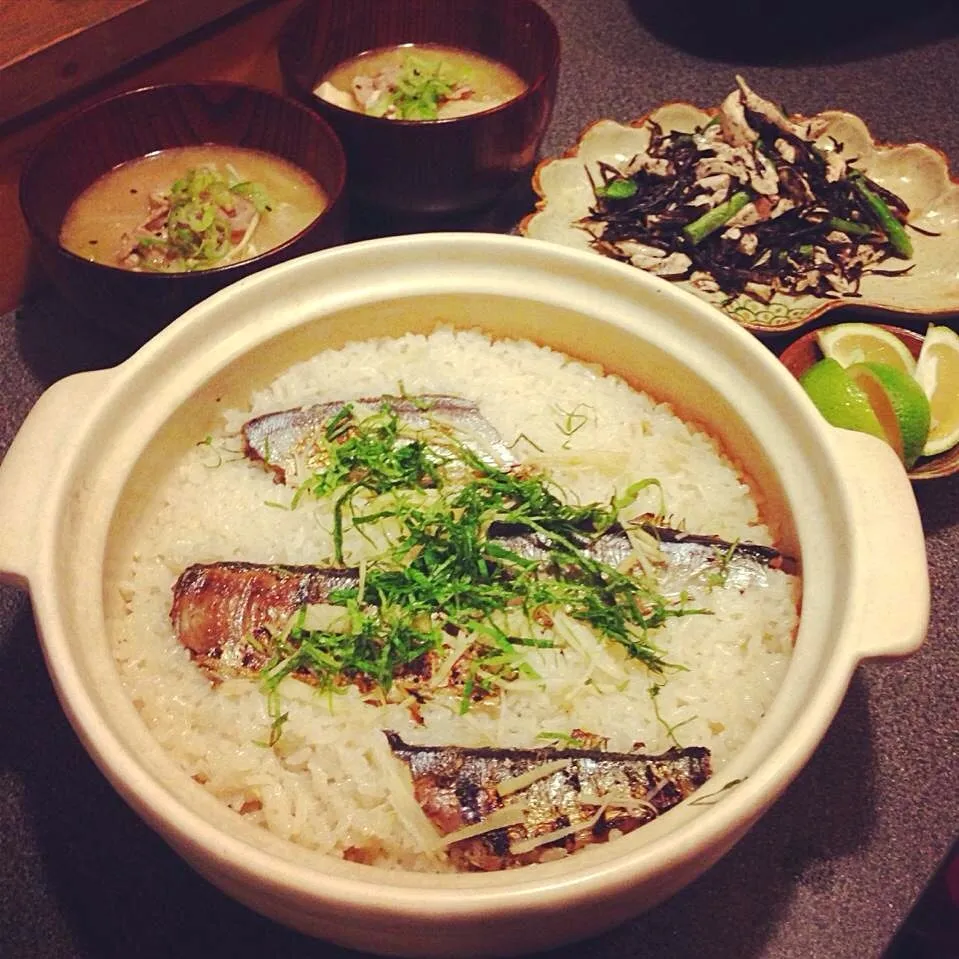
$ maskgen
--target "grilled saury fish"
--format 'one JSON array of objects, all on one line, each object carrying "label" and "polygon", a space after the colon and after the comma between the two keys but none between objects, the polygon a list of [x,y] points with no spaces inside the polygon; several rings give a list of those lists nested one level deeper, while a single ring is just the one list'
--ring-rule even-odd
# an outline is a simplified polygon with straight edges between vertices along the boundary
[{"label": "grilled saury fish", "polygon": [[682,801],[707,780],[711,774],[710,753],[706,747],[673,748],[658,756],[587,749],[511,749],[407,744],[395,731],[385,731],[392,753],[408,767],[417,803],[442,836],[451,859],[459,868],[486,871],[509,868],[564,855],[589,844],[606,841],[612,833],[629,833]]},{"label": "grilled saury fish", "polygon": [[271,657],[274,640],[272,630],[283,625],[301,608],[325,602],[333,590],[355,587],[360,579],[357,570],[305,566],[263,565],[239,562],[192,565],[185,570],[174,584],[171,620],[178,640],[189,649],[195,661],[213,676],[255,672],[263,668]]},{"label": "grilled saury fish", "polygon": [[[238,561],[189,566],[174,584],[171,617],[178,640],[190,650],[195,661],[215,678],[258,672],[271,660],[277,631],[282,631],[295,613],[304,607],[326,603],[333,590],[357,588],[360,576],[358,569],[311,566],[260,565]],[[710,536],[646,524],[642,529],[658,543],[661,557],[657,565],[659,589],[674,596],[702,577],[717,576],[716,585],[740,590],[765,584],[769,568],[795,570],[795,562],[772,547],[749,543],[732,543]],[[551,547],[544,537],[514,525],[492,524],[488,537],[521,557],[546,561]],[[616,567],[635,550],[625,530],[618,524],[595,538],[584,538],[584,550],[589,556]],[[405,676],[429,687],[430,674],[436,663],[436,656],[405,666]],[[458,671],[453,670],[454,684],[459,686]],[[300,671],[298,678],[310,679],[308,672]]]},{"label": "grilled saury fish", "polygon": [[426,394],[418,396],[385,396],[347,401],[335,401],[265,414],[249,420],[242,428],[245,455],[251,460],[260,462],[273,473],[276,482],[297,485],[314,466],[313,460],[318,441],[332,424],[348,414],[356,423],[385,409],[393,413],[404,426],[417,431],[433,430],[452,437],[489,464],[504,467],[514,465],[516,461],[498,433],[472,401],[456,396],[440,394]]},{"label": "grilled saury fish", "polygon": [[[689,532],[646,522],[636,524],[636,529],[647,536],[658,549],[659,587],[664,594],[676,594],[689,587],[693,581],[713,576],[716,583],[731,588],[741,589],[766,584],[769,569],[780,569],[787,573],[796,573],[796,561],[773,547],[749,542],[731,542],[712,535]],[[584,530],[581,546],[589,557],[616,568],[634,553],[635,547],[624,527],[616,523],[597,537]],[[551,546],[547,537],[515,524],[493,523],[488,532],[489,538],[525,558],[545,560],[549,557]]]}]

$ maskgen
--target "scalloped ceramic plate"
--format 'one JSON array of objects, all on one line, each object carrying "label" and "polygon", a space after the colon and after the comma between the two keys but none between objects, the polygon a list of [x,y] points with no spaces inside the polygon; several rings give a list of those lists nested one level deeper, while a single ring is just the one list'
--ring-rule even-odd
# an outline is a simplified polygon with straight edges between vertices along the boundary
[{"label": "scalloped ceramic plate", "polygon": [[[844,157],[858,158],[856,166],[880,184],[901,196],[912,208],[910,223],[941,235],[931,238],[912,231],[915,268],[901,277],[863,276],[859,296],[828,297],[775,295],[767,305],[743,295],[725,304],[723,294],[705,294],[686,281],[675,282],[708,300],[756,334],[776,334],[797,329],[830,310],[847,305],[880,309],[895,313],[937,316],[959,313],[959,184],[950,177],[948,161],[940,151],[921,143],[893,145],[874,142],[862,119],[842,111],[825,111],[827,126],[816,146],[825,151],[840,149]],[[651,120],[666,130],[690,132],[705,123],[717,111],[701,109],[687,103],[669,103],[626,125],[610,120],[599,120],[585,129],[574,146],[561,157],[541,161],[533,176],[533,187],[539,198],[535,211],[518,224],[521,234],[581,249],[591,249],[589,234],[576,223],[587,214],[594,197],[586,169],[594,171],[599,160],[617,165],[648,149]]]}]

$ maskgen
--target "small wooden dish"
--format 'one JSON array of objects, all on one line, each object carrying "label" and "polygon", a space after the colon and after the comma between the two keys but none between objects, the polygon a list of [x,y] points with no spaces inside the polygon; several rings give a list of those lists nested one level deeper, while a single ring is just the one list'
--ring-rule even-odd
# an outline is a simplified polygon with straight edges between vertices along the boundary
[{"label": "small wooden dish", "polygon": [[[779,359],[797,379],[810,367],[824,357],[815,339],[819,329],[805,333],[783,350]],[[959,445],[936,456],[920,458],[908,472],[910,479],[915,481],[941,478],[959,473]],[[906,345],[914,357],[918,357],[923,343],[923,336],[909,329],[881,324],[873,324],[890,332]]]}]

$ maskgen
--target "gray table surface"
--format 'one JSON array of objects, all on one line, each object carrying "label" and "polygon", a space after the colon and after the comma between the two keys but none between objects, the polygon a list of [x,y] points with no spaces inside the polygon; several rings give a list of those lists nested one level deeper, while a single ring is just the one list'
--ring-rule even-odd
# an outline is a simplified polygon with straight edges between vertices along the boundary
[{"label": "gray table surface", "polygon": [[[927,542],[933,601],[928,641],[907,661],[863,664],[856,672],[844,702],[816,755],[778,803],[718,865],[666,904],[597,939],[548,954],[555,959],[628,959],[641,956],[857,959],[881,955],[959,831],[959,482],[959,477],[915,486]],[[198,878],[120,800],[88,759],[60,710],[40,654],[27,596],[0,586],[0,957],[23,957],[232,957],[357,955],[283,929],[235,904]],[[923,139],[959,159],[959,12],[949,0],[904,3],[894,12],[813,1],[775,13],[756,2],[733,4],[738,13],[690,0],[542,0],[555,18],[564,44],[560,92],[543,153],[562,151],[588,122],[605,116],[626,121],[671,98],[709,105],[720,101],[739,71],[759,90],[804,114],[838,106],[863,116],[876,136],[894,142]],[[0,319],[0,457],[41,390],[65,374],[115,363],[118,348],[85,327],[66,305],[47,295]]]}]

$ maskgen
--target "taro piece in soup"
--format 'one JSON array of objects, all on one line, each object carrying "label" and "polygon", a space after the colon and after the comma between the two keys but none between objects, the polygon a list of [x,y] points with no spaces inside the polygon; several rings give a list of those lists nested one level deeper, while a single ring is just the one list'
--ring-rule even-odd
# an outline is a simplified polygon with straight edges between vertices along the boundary
[{"label": "taro piece in soup", "polygon": [[522,94],[526,88],[525,82],[506,65],[477,53],[454,47],[432,44],[404,44],[369,51],[341,63],[326,75],[314,91],[317,96],[339,107],[373,116],[402,120],[443,120],[491,110]]},{"label": "taro piece in soup", "polygon": [[187,272],[225,266],[256,256],[288,241],[308,226],[329,203],[323,189],[308,173],[283,158],[252,149],[208,144],[168,149],[123,163],[99,178],[72,203],[61,226],[59,243],[71,252],[104,265],[145,272]]}]

